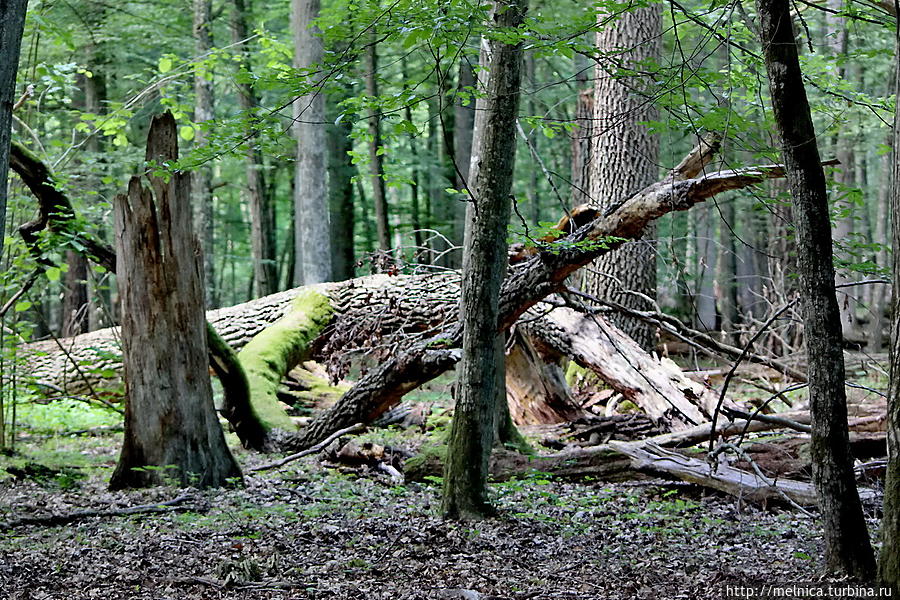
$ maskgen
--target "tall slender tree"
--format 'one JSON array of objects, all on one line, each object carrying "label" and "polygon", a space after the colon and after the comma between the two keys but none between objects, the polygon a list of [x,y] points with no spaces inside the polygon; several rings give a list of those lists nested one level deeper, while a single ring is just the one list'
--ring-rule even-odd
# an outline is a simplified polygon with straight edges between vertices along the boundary
[{"label": "tall slender tree", "polygon": [[299,97],[293,103],[294,130],[297,142],[296,176],[294,189],[295,221],[295,251],[296,255],[294,281],[299,286],[329,281],[332,277],[332,263],[326,158],[325,95],[320,87],[325,83],[321,69],[316,75],[314,68],[322,63],[324,48],[320,30],[315,23],[320,11],[320,0],[293,0],[291,14],[294,37],[294,68],[306,75],[313,88],[310,92]]},{"label": "tall slender tree", "polygon": [[[900,191],[900,101],[895,106],[893,134],[893,177],[890,200],[893,215],[892,234],[893,259],[892,264],[893,286],[891,302],[892,316],[890,351],[890,375],[888,393],[887,434],[889,456],[885,479],[883,519],[881,526],[882,545],[878,570],[879,579],[888,585],[896,592],[900,592],[900,250]],[[895,68],[895,92],[900,99],[900,68]],[[896,57],[900,60],[900,29],[896,41]],[[895,14],[900,16],[900,2],[895,7]]]},{"label": "tall slender tree", "polygon": [[828,570],[867,580],[875,574],[875,562],[855,481],[849,443],[840,314],[835,293],[831,232],[826,185],[800,66],[788,0],[757,0],[761,43],[763,47],[776,126],[779,134],[788,182],[791,192],[797,239],[798,268],[803,309],[804,334],[807,350],[811,424],[811,451],[813,478],[819,498],[825,537],[825,560]]},{"label": "tall slender tree", "polygon": [[[594,90],[593,154],[590,181],[590,197],[602,208],[641,189],[657,180],[659,147],[658,137],[648,132],[645,122],[654,120],[657,114],[652,98],[648,97],[649,79],[645,77],[623,77],[621,71],[645,72],[651,62],[659,59],[661,51],[662,4],[652,3],[646,6],[625,11],[615,17],[602,11],[598,16],[597,49],[607,59],[598,69]],[[614,300],[632,308],[649,309],[647,298],[656,298],[656,248],[649,240],[654,236],[652,228],[644,233],[644,240],[627,244],[597,260],[587,280],[587,290],[598,297]],[[648,351],[655,345],[655,328],[639,320],[616,314],[613,321]]]},{"label": "tall slender tree", "polygon": [[[488,516],[492,511],[486,496],[486,482],[497,414],[498,387],[502,385],[503,351],[498,342],[499,290],[506,271],[507,259],[506,237],[510,211],[510,200],[516,145],[516,124],[519,102],[522,54],[521,44],[489,39],[482,49],[481,64],[488,74],[487,88],[477,102],[473,153],[470,171],[472,199],[468,208],[460,311],[463,328],[463,355],[458,370],[455,407],[445,467],[442,511],[449,518],[476,519]],[[525,0],[495,0],[488,22],[497,28],[516,29],[523,23],[526,9]]]},{"label": "tall slender tree", "polygon": [[[204,279],[207,308],[216,308],[218,303],[215,282],[215,273],[213,206],[212,171],[210,166],[202,165],[194,171],[192,180],[195,228],[199,235],[204,252]],[[212,0],[193,0],[193,31],[196,55],[200,57],[209,53],[213,46],[212,27]],[[200,124],[214,119],[214,104],[212,74],[202,67],[195,70],[194,83],[195,100],[194,109],[194,122]],[[208,133],[201,126],[195,133],[194,141],[199,147],[207,143]]]},{"label": "tall slender tree", "polygon": [[[383,252],[389,251],[391,247],[391,234],[382,156],[384,150],[381,133],[381,118],[380,111],[373,106],[368,117],[369,151],[369,159],[370,179],[372,187],[378,249]],[[373,25],[368,45],[365,51],[365,79],[366,93],[374,103],[379,94],[378,75],[378,49],[376,33]]]},{"label": "tall slender tree", "polygon": [[[247,120],[247,142],[245,154],[247,186],[246,192],[250,211],[251,229],[251,247],[255,290],[258,295],[265,295],[273,293],[278,290],[274,222],[274,212],[267,194],[264,176],[264,161],[258,144],[255,123],[255,112],[258,106],[258,99],[255,91],[249,81],[238,82],[238,100]],[[250,53],[247,44],[247,6],[245,0],[231,0],[231,29],[233,42],[240,44],[240,65],[243,71],[250,71]]]}]

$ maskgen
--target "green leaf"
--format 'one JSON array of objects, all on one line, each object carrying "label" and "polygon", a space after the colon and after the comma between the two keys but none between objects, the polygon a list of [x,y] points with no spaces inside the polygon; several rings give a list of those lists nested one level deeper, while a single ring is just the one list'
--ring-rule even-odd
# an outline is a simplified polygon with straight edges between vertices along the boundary
[{"label": "green leaf", "polygon": [[14,307],[14,312],[19,313],[28,310],[33,304],[29,301],[24,300],[16,303]]},{"label": "green leaf", "polygon": [[192,140],[195,136],[195,132],[193,126],[189,125],[185,125],[180,128],[179,133],[180,137],[186,141]]},{"label": "green leaf", "polygon": [[158,66],[159,73],[166,73],[172,70],[173,64],[173,60],[169,57],[165,56],[160,58]]},{"label": "green leaf", "polygon": [[58,281],[60,277],[61,271],[59,267],[52,266],[47,268],[45,272],[47,277],[49,281],[54,282]]}]

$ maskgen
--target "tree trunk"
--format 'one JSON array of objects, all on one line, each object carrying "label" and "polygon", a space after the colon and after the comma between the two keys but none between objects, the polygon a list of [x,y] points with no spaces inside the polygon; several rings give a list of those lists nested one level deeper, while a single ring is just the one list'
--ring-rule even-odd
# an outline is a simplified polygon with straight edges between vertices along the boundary
[{"label": "tree trunk", "polygon": [[[263,170],[264,162],[257,141],[258,136],[255,129],[255,112],[258,107],[258,99],[250,83],[237,83],[239,104],[249,125],[246,132],[247,137],[245,155],[246,164],[247,194],[251,224],[251,247],[253,267],[254,287],[257,295],[261,296],[274,293],[278,289],[275,241],[274,216],[270,200],[267,196]],[[233,43],[241,42],[248,37],[246,21],[247,8],[244,0],[232,0],[231,26]],[[250,53],[246,41],[240,45],[240,70],[250,72]]]},{"label": "tree trunk", "polygon": [[697,279],[694,296],[695,320],[696,327],[702,331],[714,331],[717,326],[717,319],[715,285],[715,268],[716,258],[715,227],[717,215],[714,206],[708,205],[701,208],[694,216],[696,220],[695,239],[697,246],[696,257],[697,261],[696,268]]},{"label": "tree trunk", "polygon": [[787,177],[791,190],[798,243],[798,256],[805,336],[807,351],[812,420],[811,453],[814,481],[818,492],[824,528],[826,567],[868,581],[874,574],[875,562],[855,481],[849,446],[840,314],[835,295],[830,222],[824,173],[820,162],[815,133],[800,69],[788,0],[758,0],[761,42],[764,49],[776,124],[781,139]]},{"label": "tree trunk", "polygon": [[[381,252],[388,253],[391,248],[391,234],[382,159],[383,147],[381,135],[381,120],[380,109],[373,106],[368,117],[370,182],[373,190],[373,200],[378,248]],[[373,26],[365,58],[365,75],[366,93],[372,102],[376,102],[379,94],[378,87],[378,56],[375,30]]]},{"label": "tree trunk", "polygon": [[65,253],[68,266],[64,282],[62,334],[65,338],[88,332],[88,290],[87,286],[88,268],[87,259],[81,254],[70,250]]},{"label": "tree trunk", "polygon": [[[460,313],[463,326],[461,363],[458,369],[455,410],[449,439],[443,491],[442,513],[449,518],[478,519],[493,513],[485,494],[489,457],[492,449],[499,378],[498,372],[503,372],[503,352],[498,350],[499,295],[507,265],[506,237],[510,211],[510,195],[515,159],[516,127],[519,99],[522,55],[521,44],[489,42],[480,62],[489,75],[484,97],[478,99],[476,113],[477,141],[471,170],[473,202],[468,209]],[[488,20],[498,27],[517,29],[524,21],[526,6],[522,0],[497,0]]]},{"label": "tree trunk", "polygon": [[[892,588],[896,592],[900,591],[900,250],[900,183],[900,103],[896,103],[893,136],[893,179],[890,198],[893,216],[892,233],[893,260],[892,264],[893,290],[891,301],[892,312],[890,352],[890,375],[888,393],[888,405],[887,428],[889,458],[885,477],[883,518],[881,529],[882,545],[878,570],[879,579]],[[895,92],[900,93],[900,67],[895,72]],[[896,57],[900,59],[900,31],[897,35]]]},{"label": "tree trunk", "polygon": [[[352,135],[353,119],[346,117],[336,123],[337,114],[333,114],[328,117],[328,150],[329,206],[331,231],[330,238],[332,257],[332,281],[341,281],[353,278],[355,273],[355,257],[354,234],[355,229],[353,176],[357,172],[349,153],[353,146]],[[333,99],[334,113],[338,110],[337,104],[343,97]],[[349,89],[345,93],[349,95]]]},{"label": "tree trunk", "polygon": [[[206,308],[216,308],[218,304],[215,281],[214,236],[212,174],[210,166],[201,165],[194,172],[192,180],[193,204],[195,208],[195,228],[199,233],[204,254],[204,285],[206,292]],[[193,0],[193,31],[196,56],[201,57],[209,53],[213,46],[212,27],[212,0]],[[194,76],[195,105],[194,110],[194,123],[201,124],[210,121],[214,118],[214,105],[213,86],[210,72],[198,67]],[[199,147],[207,144],[208,134],[201,126],[195,130],[194,144]]]},{"label": "tree trunk", "polygon": [[[658,179],[659,139],[649,133],[644,122],[656,120],[657,112],[652,102],[642,91],[649,88],[650,79],[631,78],[626,81],[616,74],[619,69],[643,71],[651,67],[645,64],[661,57],[662,5],[653,5],[621,13],[614,22],[600,28],[597,33],[597,48],[600,53],[613,53],[612,66],[599,65],[594,92],[594,130],[590,196],[605,209],[607,201],[634,193]],[[592,266],[598,273],[589,273],[586,285],[587,291],[600,298],[612,300],[639,310],[653,307],[644,297],[656,298],[656,252],[654,244],[648,240],[625,245],[614,253],[606,255]],[[645,323],[622,316],[615,316],[613,322],[636,340],[643,349],[653,350],[656,340],[655,329]],[[601,12],[597,21],[602,23],[611,16]],[[645,240],[652,238],[653,229],[644,232]]]},{"label": "tree trunk", "polygon": [[[324,76],[316,76],[313,90],[295,100],[293,104],[294,127],[297,143],[296,179],[294,191],[295,217],[295,285],[306,285],[329,281],[332,276],[332,260],[330,236],[326,158],[325,95],[321,89],[325,82]],[[293,0],[291,17],[294,36],[294,68],[304,74],[322,65],[324,53],[322,35],[315,23],[320,11],[320,0]],[[311,83],[313,75],[307,75],[307,83]]]},{"label": "tree trunk", "polygon": [[[216,487],[225,484],[229,478],[240,477],[240,469],[228,449],[214,409],[208,371],[207,345],[203,311],[202,255],[191,225],[190,176],[179,173],[171,176],[168,183],[162,177],[147,176],[152,189],[143,188],[140,177],[131,177],[127,195],[118,195],[115,204],[119,288],[122,305],[122,340],[127,394],[124,443],[118,464],[110,483],[112,489],[160,484],[172,476],[183,486]],[[178,159],[176,122],[169,112],[151,122],[146,159],[163,163]]]},{"label": "tree trunk", "polygon": [[27,0],[0,0],[0,251],[2,251],[5,232],[10,144],[11,138],[12,115],[15,97],[16,76],[27,5]]}]

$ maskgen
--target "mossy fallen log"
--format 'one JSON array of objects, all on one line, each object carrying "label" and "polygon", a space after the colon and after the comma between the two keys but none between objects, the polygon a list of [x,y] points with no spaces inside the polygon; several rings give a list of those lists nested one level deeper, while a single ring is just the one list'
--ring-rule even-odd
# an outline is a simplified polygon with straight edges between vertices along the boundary
[{"label": "mossy fallen log", "polygon": [[249,387],[251,409],[266,431],[277,428],[290,431],[296,428],[277,397],[282,380],[292,368],[310,356],[312,343],[331,321],[334,311],[328,298],[313,290],[304,290],[293,299],[287,312],[275,323],[260,332],[248,342],[238,354],[238,358],[246,374]]}]

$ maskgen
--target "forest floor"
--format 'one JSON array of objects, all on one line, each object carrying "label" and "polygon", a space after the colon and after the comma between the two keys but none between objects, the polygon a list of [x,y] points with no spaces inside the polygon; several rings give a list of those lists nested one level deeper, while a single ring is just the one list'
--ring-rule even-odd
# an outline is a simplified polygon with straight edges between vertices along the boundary
[{"label": "forest floor", "polygon": [[[106,488],[121,442],[121,433],[93,430],[90,435],[64,435],[60,424],[45,419],[41,427],[24,429],[14,456],[0,456],[0,600],[81,599],[365,599],[370,600],[441,599],[690,599],[730,597],[727,586],[818,581],[823,546],[818,522],[793,511],[763,510],[690,485],[654,480],[617,483],[560,481],[540,473],[491,486],[500,517],[488,521],[464,524],[441,520],[439,482],[398,484],[383,473],[343,473],[324,465],[313,455],[275,470],[246,475],[243,488],[201,491],[168,487],[113,493]],[[179,499],[160,513],[85,517],[63,525],[14,523],[22,518],[157,504]],[[228,440],[246,472],[272,458],[242,450],[230,433]],[[390,430],[372,430],[365,439],[396,445],[404,435]],[[66,419],[66,428],[78,429],[87,423]],[[877,519],[872,514],[869,530],[877,532]]]}]

